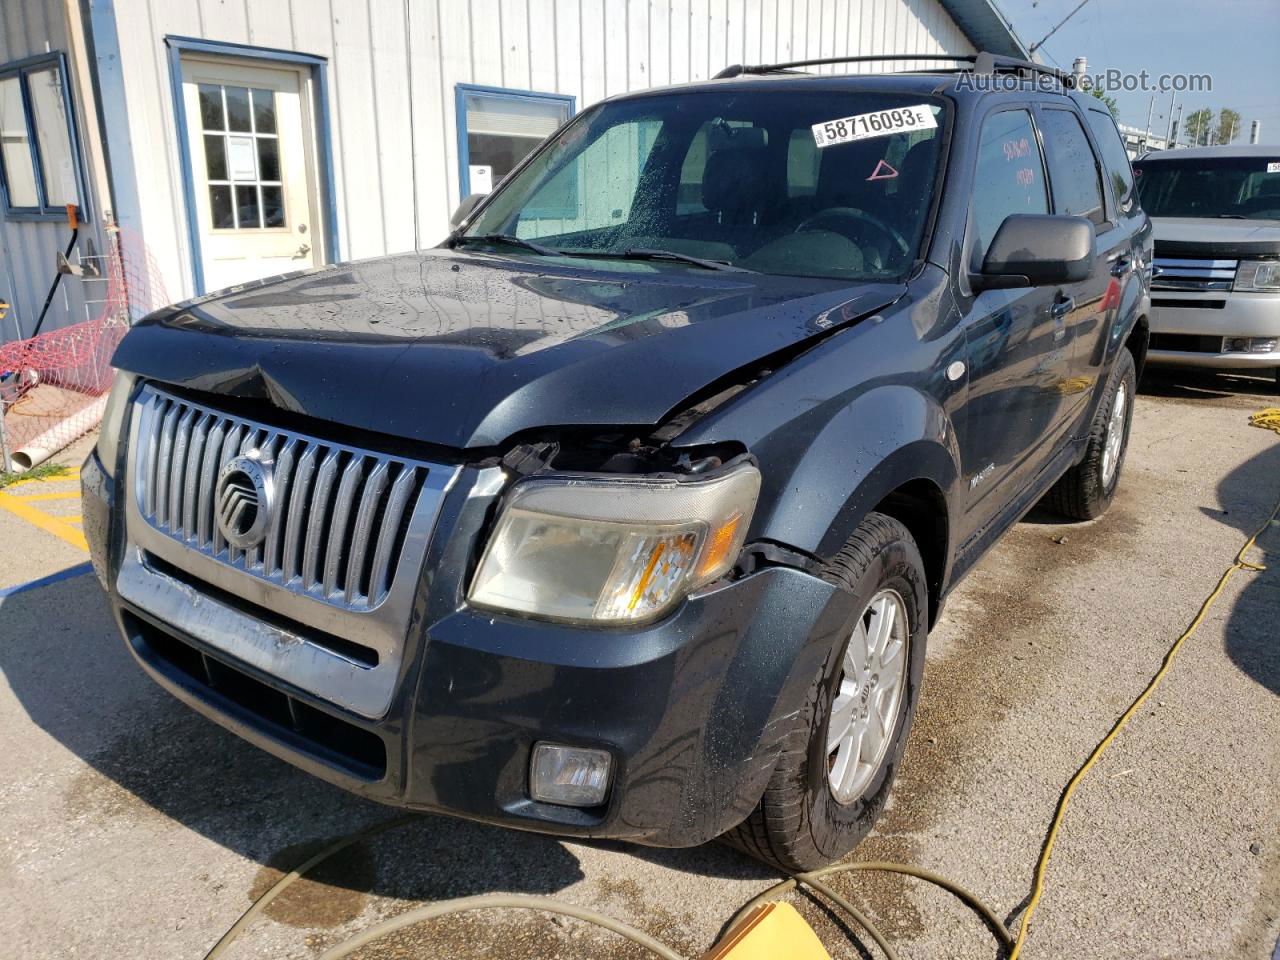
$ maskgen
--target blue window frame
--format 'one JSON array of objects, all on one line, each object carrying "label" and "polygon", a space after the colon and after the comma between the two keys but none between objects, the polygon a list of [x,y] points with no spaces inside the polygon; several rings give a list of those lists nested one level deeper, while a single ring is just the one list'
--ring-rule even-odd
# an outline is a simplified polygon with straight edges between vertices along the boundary
[{"label": "blue window frame", "polygon": [[84,172],[64,53],[52,52],[0,65],[0,205],[7,220],[66,220],[68,203],[76,206],[80,220],[88,218]]},{"label": "blue window frame", "polygon": [[[576,110],[576,98],[568,95],[457,83],[455,90],[458,144],[460,196],[465,197],[473,191],[471,164],[491,167],[493,187],[549,135],[571,119]],[[562,211],[546,211],[547,216],[562,217],[567,215]]]}]

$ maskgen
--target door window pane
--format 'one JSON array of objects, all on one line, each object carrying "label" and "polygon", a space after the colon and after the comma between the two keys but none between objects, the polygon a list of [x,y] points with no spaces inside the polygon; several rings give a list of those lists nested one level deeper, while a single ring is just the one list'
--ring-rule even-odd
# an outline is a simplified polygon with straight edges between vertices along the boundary
[{"label": "door window pane", "polygon": [[255,130],[259,133],[276,133],[275,103],[272,91],[260,89],[251,90],[254,113]]},{"label": "door window pane", "polygon": [[204,142],[206,162],[207,179],[211,181],[224,181],[228,179],[227,172],[225,144],[225,138],[220,135],[204,135]]},{"label": "door window pane", "polygon": [[257,142],[258,146],[258,175],[262,181],[281,181],[278,150],[278,140],[274,138],[260,137]]},{"label": "door window pane", "polygon": [[971,268],[976,272],[980,269],[987,249],[1004,219],[1011,214],[1043,214],[1048,212],[1048,197],[1044,178],[1042,157],[1030,116],[1026,110],[1008,110],[989,115],[982,126],[975,176],[972,204],[972,229],[974,233]]},{"label": "door window pane", "polygon": [[1071,111],[1059,109],[1045,109],[1042,114],[1042,130],[1053,190],[1055,214],[1084,216],[1101,225],[1106,220],[1098,163],[1077,116]]},{"label": "door window pane", "polygon": [[284,226],[285,220],[282,186],[263,186],[261,190],[264,225],[269,228]]},{"label": "door window pane", "polygon": [[1087,115],[1095,139],[1098,143],[1109,174],[1113,183],[1113,188],[1118,202],[1122,207],[1127,205],[1134,187],[1134,177],[1129,158],[1112,117],[1107,113],[1090,110]]},{"label": "door window pane", "polygon": [[[569,118],[569,105],[568,101],[490,94],[466,94],[463,99],[465,117],[459,119],[466,125],[470,167],[490,167],[491,184],[495,185],[548,136]],[[477,175],[468,177],[473,192],[481,192]]]},{"label": "door window pane", "polygon": [[217,229],[235,229],[235,224],[232,206],[231,186],[225,185],[213,185],[209,187],[210,202],[213,227]]},{"label": "door window pane", "polygon": [[22,104],[21,81],[17,75],[0,79],[0,150],[3,156],[5,177],[7,182],[9,205],[13,207],[38,207],[40,203],[32,161],[29,136]]},{"label": "door window pane", "polygon": [[235,189],[237,222],[241,228],[253,228],[261,226],[258,198],[258,187],[237,185]]},{"label": "door window pane", "polygon": [[220,85],[210,84],[198,84],[198,94],[202,125],[203,129],[216,131],[225,129],[222,98],[222,89]]},{"label": "door window pane", "polygon": [[249,92],[247,88],[234,86],[224,86],[224,91],[227,111],[228,129],[237,132],[250,132],[252,128],[249,100]]},{"label": "door window pane", "polygon": [[63,206],[79,202],[75,173],[75,162],[70,136],[70,129],[60,71],[53,66],[28,73],[28,86],[48,206]]}]

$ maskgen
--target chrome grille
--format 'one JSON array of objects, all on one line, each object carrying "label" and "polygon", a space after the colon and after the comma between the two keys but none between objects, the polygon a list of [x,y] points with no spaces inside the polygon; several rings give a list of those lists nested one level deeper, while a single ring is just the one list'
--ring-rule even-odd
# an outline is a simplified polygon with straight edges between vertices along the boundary
[{"label": "chrome grille", "polygon": [[[133,457],[137,509],[148,526],[189,548],[260,579],[332,605],[356,611],[370,611],[385,600],[405,559],[401,555],[407,530],[433,465],[350,447],[229,415],[148,386],[139,398],[140,410]],[[215,520],[214,490],[219,473],[229,461],[254,449],[271,467],[275,493],[263,542],[245,552],[225,540]]]},{"label": "chrome grille", "polygon": [[1203,291],[1231,291],[1239,261],[1232,259],[1181,258],[1157,256],[1154,261],[1155,270],[1152,286],[1152,290]]}]

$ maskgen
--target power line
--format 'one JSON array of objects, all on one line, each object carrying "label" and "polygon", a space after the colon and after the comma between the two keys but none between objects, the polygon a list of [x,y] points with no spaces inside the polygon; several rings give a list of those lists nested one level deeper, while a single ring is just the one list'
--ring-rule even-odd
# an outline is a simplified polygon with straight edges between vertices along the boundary
[{"label": "power line", "polygon": [[1031,45],[1028,49],[1028,54],[1033,54],[1065,24],[1089,2],[1089,0],[1081,0],[1081,2],[1064,18],[1043,37],[1037,42]]}]

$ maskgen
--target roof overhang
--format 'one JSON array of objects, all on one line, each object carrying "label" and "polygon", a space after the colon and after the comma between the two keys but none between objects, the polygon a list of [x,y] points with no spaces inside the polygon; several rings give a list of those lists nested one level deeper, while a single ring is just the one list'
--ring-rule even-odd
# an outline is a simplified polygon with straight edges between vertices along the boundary
[{"label": "roof overhang", "polygon": [[1028,50],[1003,14],[992,0],[938,0],[943,7],[978,50],[1025,60],[1031,58]]}]

